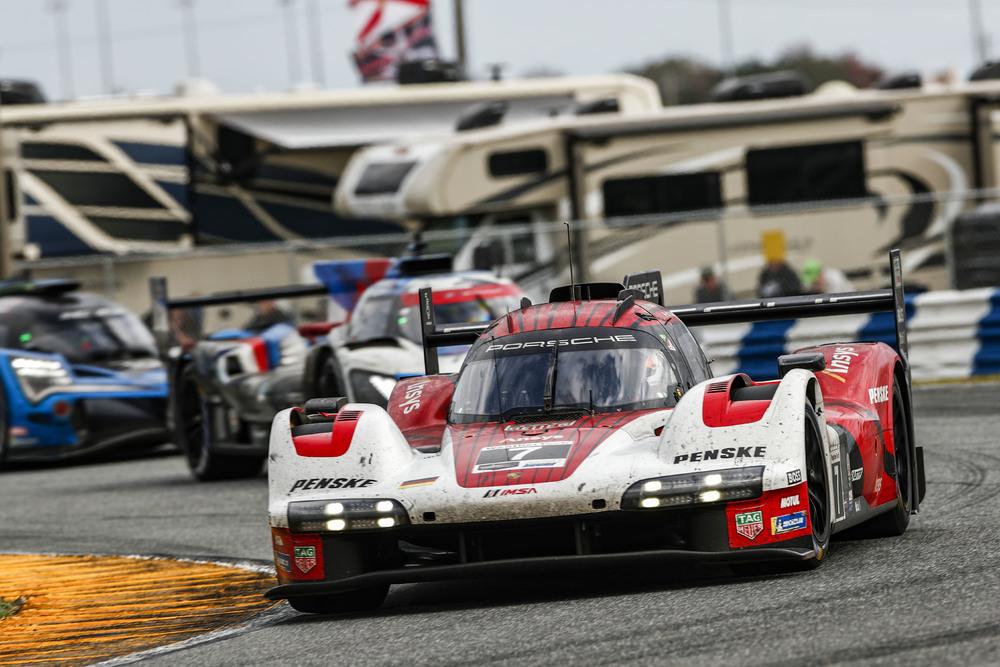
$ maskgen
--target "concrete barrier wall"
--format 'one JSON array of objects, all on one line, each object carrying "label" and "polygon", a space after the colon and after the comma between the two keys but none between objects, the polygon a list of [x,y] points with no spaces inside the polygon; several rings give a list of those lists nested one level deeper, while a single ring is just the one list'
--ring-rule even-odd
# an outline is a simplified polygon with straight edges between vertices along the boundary
[{"label": "concrete barrier wall", "polygon": [[[937,291],[906,297],[912,376],[918,380],[965,378],[977,375],[1000,374],[1000,289],[985,288],[961,291]],[[710,356],[714,359],[713,368],[716,373],[744,372],[758,380],[777,376],[776,357],[782,354],[821,343],[866,340],[894,343],[895,338],[892,313],[873,314],[705,327],[694,329]]]}]

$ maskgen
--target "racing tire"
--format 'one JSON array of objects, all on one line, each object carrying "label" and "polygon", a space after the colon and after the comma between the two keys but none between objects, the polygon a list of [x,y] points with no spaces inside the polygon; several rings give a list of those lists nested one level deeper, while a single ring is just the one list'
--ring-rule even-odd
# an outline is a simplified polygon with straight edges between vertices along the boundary
[{"label": "racing tire", "polygon": [[333,595],[298,597],[289,598],[288,603],[295,610],[303,613],[320,614],[331,614],[368,611],[378,608],[386,598],[390,586],[385,585],[359,589]]},{"label": "racing tire", "polygon": [[222,455],[212,449],[213,437],[208,413],[209,407],[197,380],[193,366],[187,364],[180,370],[171,393],[175,423],[175,443],[183,451],[192,475],[200,481],[228,480],[255,477],[261,470],[267,454],[239,455]]},{"label": "racing tire", "polygon": [[346,387],[342,369],[333,350],[327,344],[315,348],[309,352],[304,370],[305,380],[304,385],[307,399],[324,397],[347,396]]},{"label": "racing tire", "polygon": [[910,458],[912,451],[906,407],[898,380],[894,380],[892,389],[893,433],[897,496],[895,505],[892,510],[879,515],[858,527],[858,531],[852,531],[852,536],[863,537],[890,537],[902,535],[907,529],[910,518],[912,492]]},{"label": "racing tire", "polygon": [[810,524],[814,554],[811,558],[798,563],[795,569],[810,570],[819,567],[825,560],[829,552],[832,530],[832,510],[830,502],[830,484],[829,471],[824,454],[819,421],[812,403],[806,403],[804,426],[805,473]]}]

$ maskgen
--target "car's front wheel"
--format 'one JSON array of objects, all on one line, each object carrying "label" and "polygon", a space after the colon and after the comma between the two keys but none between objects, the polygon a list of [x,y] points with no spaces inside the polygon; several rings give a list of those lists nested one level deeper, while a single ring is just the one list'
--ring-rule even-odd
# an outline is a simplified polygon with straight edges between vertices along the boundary
[{"label": "car's front wheel", "polygon": [[288,599],[289,604],[297,611],[305,613],[322,614],[329,614],[368,611],[379,607],[386,598],[388,591],[388,585],[363,588],[331,595],[294,597]]},{"label": "car's front wheel", "polygon": [[828,469],[823,452],[823,441],[821,435],[819,420],[811,403],[805,405],[804,443],[805,465],[805,475],[807,486],[808,507],[814,556],[802,563],[806,569],[813,569],[822,564],[828,554],[832,532],[832,515],[829,497],[830,486]]},{"label": "car's front wheel", "polygon": [[189,468],[196,479],[203,481],[246,478],[257,475],[262,468],[266,454],[249,454],[225,455],[216,451],[210,414],[211,408],[195,375],[195,368],[187,364],[178,374],[172,395],[174,401],[173,410],[175,421],[175,441],[185,454]]}]

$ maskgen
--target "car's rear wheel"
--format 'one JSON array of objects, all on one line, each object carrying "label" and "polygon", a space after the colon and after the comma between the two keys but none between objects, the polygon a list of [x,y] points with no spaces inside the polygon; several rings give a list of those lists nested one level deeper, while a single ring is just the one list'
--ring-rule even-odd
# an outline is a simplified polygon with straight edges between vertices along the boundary
[{"label": "car's rear wheel", "polygon": [[901,536],[907,529],[910,518],[912,491],[910,469],[911,442],[905,402],[898,381],[894,380],[892,390],[894,460],[896,471],[896,500],[892,510],[881,514],[859,527],[858,536],[875,537]]},{"label": "car's rear wheel", "polygon": [[197,380],[194,368],[188,364],[179,372],[172,395],[174,402],[175,432],[176,443],[185,454],[188,465],[194,477],[202,481],[208,481],[251,477],[260,473],[266,454],[225,455],[215,451],[210,415],[211,409]]},{"label": "car's rear wheel", "polygon": [[804,447],[805,451],[805,469],[809,514],[814,555],[802,563],[804,568],[812,569],[822,564],[828,554],[832,530],[832,517],[829,496],[829,472],[823,452],[823,442],[820,432],[820,424],[813,405],[806,403],[805,410]]},{"label": "car's rear wheel", "polygon": [[353,590],[333,595],[295,597],[288,599],[289,604],[296,610],[303,613],[328,614],[368,611],[379,607],[386,598],[389,586],[384,585]]}]

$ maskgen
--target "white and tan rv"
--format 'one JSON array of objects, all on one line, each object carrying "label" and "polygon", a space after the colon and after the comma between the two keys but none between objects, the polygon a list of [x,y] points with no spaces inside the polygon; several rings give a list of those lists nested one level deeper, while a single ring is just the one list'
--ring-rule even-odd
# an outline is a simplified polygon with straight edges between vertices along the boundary
[{"label": "white and tan rv", "polygon": [[653,83],[635,76],[613,75],[488,82],[444,83],[256,95],[201,95],[84,101],[71,103],[4,107],[0,127],[4,140],[20,142],[21,161],[16,176],[24,199],[18,203],[35,255],[46,257],[108,253],[156,252],[212,243],[273,242],[402,231],[397,221],[344,219],[334,214],[330,204],[335,186],[351,154],[367,144],[447,133],[477,103],[506,102],[504,126],[592,107],[619,118],[660,108],[659,96]]},{"label": "white and tan rv", "polygon": [[[416,221],[428,230],[454,230],[458,239],[452,248],[467,263],[497,259],[523,276],[565,256],[565,237],[557,220],[582,220],[586,243],[578,243],[579,269],[593,279],[619,279],[626,272],[648,268],[663,269],[669,298],[675,303],[690,301],[699,266],[722,264],[734,293],[752,293],[762,262],[760,240],[765,231],[782,230],[792,264],[813,258],[846,272],[858,287],[881,283],[885,249],[902,246],[911,280],[937,288],[947,286],[945,234],[957,214],[981,201],[974,194],[997,186],[995,137],[1000,80],[904,90],[856,90],[845,84],[828,84],[812,94],[796,98],[683,106],[627,117],[557,117],[534,122],[454,133],[445,140],[398,142],[368,147],[354,155],[336,190],[335,208],[340,215]],[[517,233],[496,235],[506,225]]]}]

